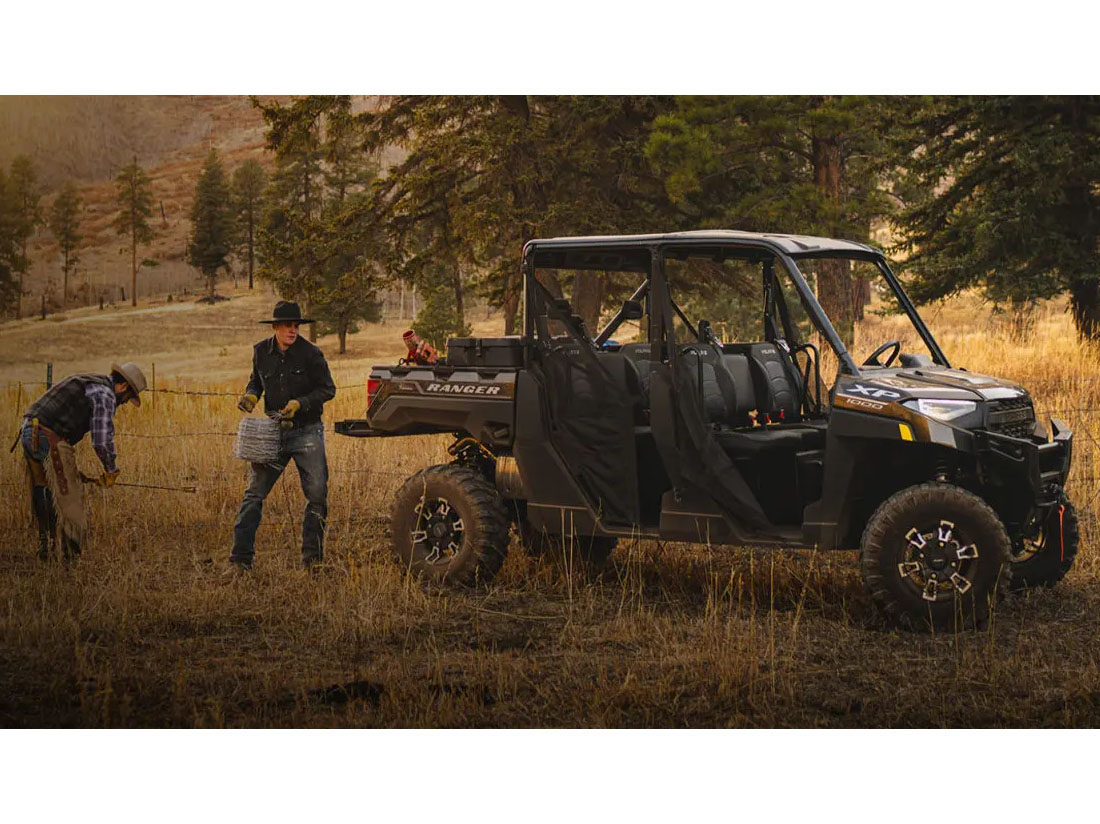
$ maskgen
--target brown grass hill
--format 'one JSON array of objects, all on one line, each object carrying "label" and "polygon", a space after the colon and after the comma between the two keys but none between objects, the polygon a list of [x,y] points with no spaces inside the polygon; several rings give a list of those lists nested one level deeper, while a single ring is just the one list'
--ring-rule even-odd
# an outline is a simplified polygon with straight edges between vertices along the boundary
[{"label": "brown grass hill", "polygon": [[[130,281],[128,253],[112,225],[116,212],[113,178],[121,167],[135,158],[152,180],[155,239],[138,257],[157,261],[157,266],[139,271],[138,294],[142,297],[198,289],[198,275],[185,261],[191,202],[202,164],[210,148],[218,149],[229,174],[246,159],[255,158],[270,169],[273,158],[264,151],[264,122],[245,94],[236,96],[164,96],[0,97],[0,166],[7,168],[14,157],[24,153],[33,159],[43,193],[41,204],[45,213],[65,180],[75,181],[84,203],[80,231],[84,236],[79,263],[70,282],[70,304],[91,304],[100,292],[117,301]],[[31,263],[23,314],[39,310],[44,293],[51,308],[60,309],[61,257],[53,236],[40,227],[29,248]],[[354,97],[353,109],[361,111],[371,104],[372,97]]]},{"label": "brown grass hill", "polygon": [[[129,283],[129,257],[119,253],[125,244],[112,227],[115,212],[113,176],[134,157],[152,178],[155,240],[138,254],[159,264],[139,273],[139,296],[196,287],[198,279],[184,261],[190,202],[203,159],[210,147],[218,149],[230,170],[250,156],[268,162],[263,153],[263,120],[246,97],[176,96],[98,96],[94,97],[0,97],[0,163],[6,167],[17,153],[29,155],[35,163],[43,193],[42,206],[47,211],[59,187],[70,178],[77,184],[84,204],[80,229],[84,237],[81,259],[69,288],[79,290],[77,302],[92,302],[101,290],[113,299],[120,296],[119,288]],[[59,299],[60,257],[55,240],[48,231],[40,227],[29,248],[32,260],[23,312],[39,309],[43,292],[53,302]]]}]

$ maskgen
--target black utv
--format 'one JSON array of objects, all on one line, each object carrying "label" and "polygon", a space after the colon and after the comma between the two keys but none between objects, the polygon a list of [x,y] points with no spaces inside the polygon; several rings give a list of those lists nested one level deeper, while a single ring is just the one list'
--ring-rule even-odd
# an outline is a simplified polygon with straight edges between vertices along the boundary
[{"label": "black utv", "polygon": [[[723,231],[533,240],[523,250],[523,336],[450,340],[445,364],[374,367],[365,419],[339,422],[338,433],[372,438],[453,432],[452,463],[418,471],[397,493],[391,511],[392,551],[402,563],[423,576],[466,584],[491,579],[503,562],[513,524],[528,547],[563,546],[593,566],[603,562],[622,538],[740,545],[860,550],[863,580],[874,602],[900,625],[946,628],[983,623],[996,596],[1008,589],[1054,584],[1066,574],[1078,550],[1077,521],[1064,489],[1071,462],[1072,432],[1053,419],[1049,435],[1037,418],[1028,391],[1012,382],[952,367],[879,250],[858,243],[813,237]],[[839,282],[900,330],[856,364],[814,294]],[[597,332],[601,306],[619,307]],[[823,389],[822,368],[835,375],[831,388]]]}]

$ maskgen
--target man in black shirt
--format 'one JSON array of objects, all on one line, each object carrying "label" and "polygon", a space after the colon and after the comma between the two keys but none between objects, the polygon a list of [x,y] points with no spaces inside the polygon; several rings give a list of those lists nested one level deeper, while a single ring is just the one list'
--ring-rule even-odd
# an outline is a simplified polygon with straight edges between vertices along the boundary
[{"label": "man in black shirt", "polygon": [[302,531],[302,563],[310,569],[323,560],[323,538],[327,513],[327,487],[328,473],[321,416],[324,403],[335,396],[335,387],[322,351],[298,333],[299,324],[314,322],[302,317],[297,303],[278,301],[271,319],[259,322],[272,324],[274,335],[254,345],[252,376],[237,408],[250,413],[262,396],[266,414],[281,421],[283,429],[278,460],[269,464],[253,463],[250,485],[245,493],[234,528],[234,542],[229,562],[238,569],[250,569],[253,560],[255,533],[261,521],[263,502],[292,458],[295,462],[307,502]]}]

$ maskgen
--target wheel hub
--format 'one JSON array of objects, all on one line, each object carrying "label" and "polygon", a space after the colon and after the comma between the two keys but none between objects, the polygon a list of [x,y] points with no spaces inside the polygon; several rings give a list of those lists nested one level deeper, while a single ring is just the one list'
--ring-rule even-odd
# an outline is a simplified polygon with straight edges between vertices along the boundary
[{"label": "wheel hub", "polygon": [[410,533],[410,539],[414,546],[420,545],[426,555],[425,560],[429,563],[448,563],[461,548],[465,529],[463,520],[458,513],[445,498],[430,498],[422,497],[415,508],[417,518],[414,526]]},{"label": "wheel hub", "polygon": [[974,544],[966,544],[951,521],[941,520],[938,526],[927,531],[913,526],[905,535],[906,542],[902,562],[898,564],[898,573],[921,591],[922,598],[929,601],[946,600],[956,594],[963,594],[972,587],[970,576],[978,558],[978,547]]}]

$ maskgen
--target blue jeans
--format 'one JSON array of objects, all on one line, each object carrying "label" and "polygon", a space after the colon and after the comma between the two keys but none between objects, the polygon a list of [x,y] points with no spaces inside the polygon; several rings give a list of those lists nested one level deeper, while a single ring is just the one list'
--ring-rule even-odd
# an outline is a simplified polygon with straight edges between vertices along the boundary
[{"label": "blue jeans", "polygon": [[27,457],[41,464],[44,462],[49,452],[49,442],[44,432],[39,433],[37,449],[33,449],[32,440],[33,427],[31,421],[24,419],[22,425],[20,434],[23,448]]},{"label": "blue jeans", "polygon": [[302,489],[307,500],[302,529],[302,548],[303,562],[310,565],[323,559],[323,537],[326,523],[328,470],[325,449],[323,424],[319,422],[284,432],[278,459],[270,464],[253,463],[250,484],[245,493],[234,527],[234,542],[229,561],[244,565],[251,565],[254,555],[255,535],[261,521],[263,502],[292,459],[298,468]]}]

